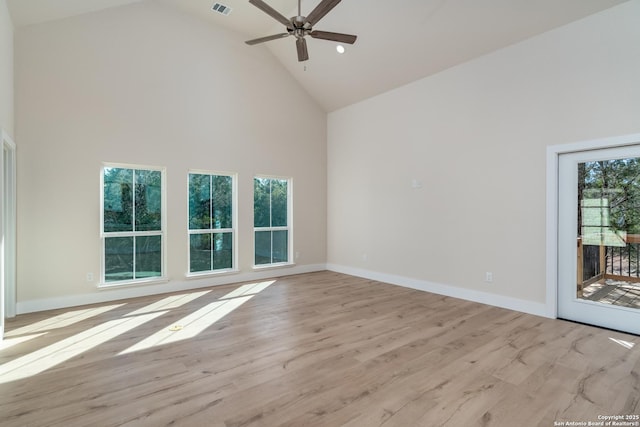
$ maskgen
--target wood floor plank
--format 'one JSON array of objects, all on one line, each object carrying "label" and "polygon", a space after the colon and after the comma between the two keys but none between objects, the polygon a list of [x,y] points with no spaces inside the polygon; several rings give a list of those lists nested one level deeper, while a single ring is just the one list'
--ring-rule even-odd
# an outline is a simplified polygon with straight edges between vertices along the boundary
[{"label": "wood floor plank", "polygon": [[17,343],[0,351],[0,426],[209,426],[216,427],[301,426],[396,427],[417,426],[510,426],[515,425],[550,426],[559,421],[597,421],[598,414],[638,414],[640,410],[640,337],[563,321],[543,318],[331,272],[319,272],[275,279],[257,284],[239,284],[18,316],[6,323],[7,338]]}]

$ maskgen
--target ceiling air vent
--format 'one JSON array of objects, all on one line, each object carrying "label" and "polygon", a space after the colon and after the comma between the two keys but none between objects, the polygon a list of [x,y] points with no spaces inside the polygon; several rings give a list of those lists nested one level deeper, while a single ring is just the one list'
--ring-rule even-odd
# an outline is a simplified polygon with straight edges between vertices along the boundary
[{"label": "ceiling air vent", "polygon": [[216,12],[226,16],[229,15],[232,10],[231,8],[225,5],[216,2],[212,7],[212,10]]}]

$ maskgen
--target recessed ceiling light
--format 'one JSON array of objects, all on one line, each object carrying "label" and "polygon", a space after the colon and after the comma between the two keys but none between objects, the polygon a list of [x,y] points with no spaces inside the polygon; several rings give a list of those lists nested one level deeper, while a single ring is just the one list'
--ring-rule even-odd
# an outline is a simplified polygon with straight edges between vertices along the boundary
[{"label": "recessed ceiling light", "polygon": [[336,49],[339,54],[342,54],[346,51],[345,50],[344,46],[340,45],[338,45],[337,44]]}]

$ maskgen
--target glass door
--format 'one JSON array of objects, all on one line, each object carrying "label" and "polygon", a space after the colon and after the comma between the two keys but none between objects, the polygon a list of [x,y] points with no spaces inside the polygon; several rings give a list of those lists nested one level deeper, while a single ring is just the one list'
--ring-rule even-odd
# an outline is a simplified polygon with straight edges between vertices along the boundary
[{"label": "glass door", "polygon": [[558,317],[628,332],[640,334],[640,146],[622,147],[562,154],[559,158],[558,211]]}]

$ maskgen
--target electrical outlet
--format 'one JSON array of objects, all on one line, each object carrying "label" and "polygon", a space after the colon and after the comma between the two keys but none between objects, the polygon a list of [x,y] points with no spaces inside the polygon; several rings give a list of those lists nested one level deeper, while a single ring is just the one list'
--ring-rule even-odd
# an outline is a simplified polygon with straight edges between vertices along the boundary
[{"label": "electrical outlet", "polygon": [[89,282],[93,282],[94,278],[93,273],[90,272],[86,274],[86,281]]},{"label": "electrical outlet", "polygon": [[491,272],[486,272],[485,275],[485,282],[490,283],[493,281],[493,273]]}]

